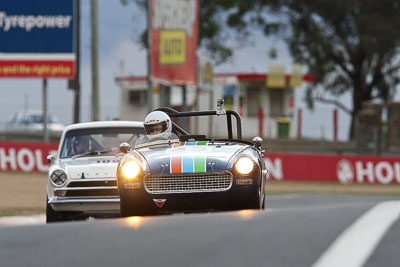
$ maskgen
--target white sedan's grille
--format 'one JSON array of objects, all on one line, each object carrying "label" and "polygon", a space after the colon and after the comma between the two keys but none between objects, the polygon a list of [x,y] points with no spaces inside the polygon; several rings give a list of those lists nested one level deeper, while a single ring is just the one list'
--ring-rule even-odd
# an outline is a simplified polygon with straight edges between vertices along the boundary
[{"label": "white sedan's grille", "polygon": [[223,172],[201,173],[172,174],[149,174],[144,177],[144,181],[145,189],[150,193],[156,194],[171,193],[185,193],[208,192],[225,191],[229,189],[232,185],[232,174],[227,171]]}]

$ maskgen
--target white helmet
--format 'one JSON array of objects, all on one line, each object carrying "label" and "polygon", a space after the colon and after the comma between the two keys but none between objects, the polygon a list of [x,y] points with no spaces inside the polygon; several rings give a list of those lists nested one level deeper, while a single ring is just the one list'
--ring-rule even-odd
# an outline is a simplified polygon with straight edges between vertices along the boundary
[{"label": "white helmet", "polygon": [[172,130],[172,123],[170,118],[166,113],[159,111],[153,111],[147,115],[144,121],[144,126],[146,133],[147,136],[152,139],[160,137],[168,139],[170,138]]}]

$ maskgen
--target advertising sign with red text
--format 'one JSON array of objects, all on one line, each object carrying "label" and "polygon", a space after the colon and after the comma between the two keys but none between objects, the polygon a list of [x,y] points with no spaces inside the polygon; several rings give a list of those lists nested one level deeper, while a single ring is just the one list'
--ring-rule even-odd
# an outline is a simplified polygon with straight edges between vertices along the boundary
[{"label": "advertising sign with red text", "polygon": [[199,0],[151,0],[151,75],[153,80],[163,83],[167,83],[193,85],[196,84],[196,68],[197,62],[196,55],[198,35],[198,26]]}]

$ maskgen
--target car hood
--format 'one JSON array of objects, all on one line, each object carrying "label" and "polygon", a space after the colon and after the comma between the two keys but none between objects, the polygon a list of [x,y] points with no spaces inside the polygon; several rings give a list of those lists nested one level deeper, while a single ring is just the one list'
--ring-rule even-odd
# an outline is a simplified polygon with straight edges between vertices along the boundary
[{"label": "car hood", "polygon": [[99,157],[87,159],[83,158],[79,158],[72,160],[70,159],[61,163],[61,167],[67,172],[68,176],[72,179],[79,179],[83,178],[87,179],[94,178],[94,179],[99,178],[116,178],[116,172],[118,164],[118,160],[113,156],[111,157]]},{"label": "car hood", "polygon": [[213,172],[226,170],[227,164],[234,154],[247,146],[239,144],[234,144],[216,143],[212,144],[207,142],[183,142],[179,143],[175,143],[173,146],[165,145],[154,146],[142,148],[136,150],[145,158],[149,165],[151,173],[182,173],[205,172]]}]

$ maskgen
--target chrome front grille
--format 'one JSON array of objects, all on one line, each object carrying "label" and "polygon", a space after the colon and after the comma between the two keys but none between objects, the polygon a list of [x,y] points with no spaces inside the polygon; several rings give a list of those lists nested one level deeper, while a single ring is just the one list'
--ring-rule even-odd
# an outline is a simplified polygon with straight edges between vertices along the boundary
[{"label": "chrome front grille", "polygon": [[144,177],[144,184],[146,191],[153,194],[174,193],[185,193],[208,192],[227,191],[232,185],[233,176],[231,172],[226,171],[224,172],[200,173],[169,174],[149,174]]},{"label": "chrome front grille", "polygon": [[82,198],[89,197],[118,197],[118,191],[117,182],[115,178],[108,178],[104,179],[86,179],[74,180],[70,181],[66,187],[59,188],[55,188],[54,191],[56,194],[56,196],[76,198],[78,197]]}]

